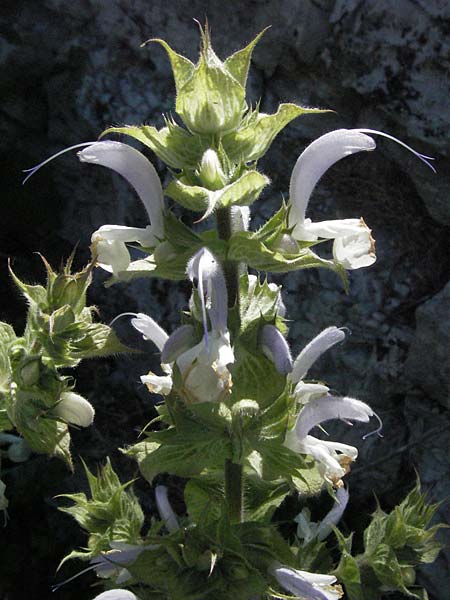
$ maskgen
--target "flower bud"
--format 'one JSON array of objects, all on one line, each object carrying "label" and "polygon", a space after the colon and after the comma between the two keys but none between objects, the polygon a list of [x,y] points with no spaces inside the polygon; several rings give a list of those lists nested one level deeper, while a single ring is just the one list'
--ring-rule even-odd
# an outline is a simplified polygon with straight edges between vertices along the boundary
[{"label": "flower bud", "polygon": [[95,412],[91,404],[83,397],[73,392],[63,392],[60,397],[60,400],[54,409],[54,413],[64,421],[68,423],[82,427],[86,427],[91,425],[93,421]]},{"label": "flower bud", "polygon": [[211,190],[217,190],[223,188],[226,182],[226,177],[222,169],[217,153],[211,149],[207,149],[203,155],[200,167],[198,174],[204,186]]}]

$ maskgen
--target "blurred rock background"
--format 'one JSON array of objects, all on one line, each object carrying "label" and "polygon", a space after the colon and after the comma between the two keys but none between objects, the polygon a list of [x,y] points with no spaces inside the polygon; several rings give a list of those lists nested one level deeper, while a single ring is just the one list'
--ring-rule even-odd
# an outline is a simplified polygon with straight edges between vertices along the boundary
[{"label": "blurred rock background", "polygon": [[[162,114],[173,111],[174,87],[167,56],[159,46],[139,47],[149,37],[163,37],[178,51],[196,60],[199,34],[193,19],[209,18],[215,50],[223,58],[242,46],[268,25],[272,26],[256,49],[249,82],[249,100],[261,100],[262,111],[274,112],[282,100],[333,109],[335,113],[298,119],[279,136],[259,166],[272,178],[272,186],[254,206],[254,227],[273,212],[288,193],[290,171],[305,145],[322,133],[340,127],[365,127],[387,131],[436,159],[436,175],[401,147],[377,137],[378,150],[340,162],[323,178],[310,203],[309,214],[314,220],[363,216],[376,237],[378,261],[372,268],[351,273],[350,293],[345,295],[337,278],[326,272],[306,271],[275,278],[284,285],[284,297],[291,320],[290,339],[295,352],[327,325],[347,326],[351,332],[347,342],[324,357],[313,374],[329,382],[335,389],[369,402],[384,420],[384,438],[361,441],[359,431],[336,425],[342,439],[359,445],[361,455],[349,479],[352,500],[344,521],[350,527],[366,524],[363,515],[374,510],[374,492],[388,510],[412,488],[416,469],[434,501],[446,499],[449,491],[450,292],[449,233],[450,224],[449,89],[450,43],[450,4],[445,0],[256,0],[240,1],[160,0],[2,0],[0,7],[0,163],[3,201],[0,234],[0,316],[21,331],[25,308],[7,276],[7,260],[10,256],[17,274],[30,281],[42,280],[44,273],[36,250],[56,265],[78,242],[77,265],[87,262],[90,233],[105,223],[144,226],[145,213],[128,185],[108,171],[81,164],[69,153],[47,166],[22,187],[22,171],[70,144],[92,140],[109,124],[163,124]],[[51,595],[50,585],[76,572],[80,565],[66,566],[57,578],[54,572],[62,556],[75,546],[83,546],[84,537],[68,516],[58,512],[54,495],[86,488],[78,460],[75,475],[69,475],[57,461],[35,456],[30,462],[7,469],[5,476],[10,503],[10,523],[0,531],[0,596],[3,600],[88,599],[96,593],[87,587],[95,579],[86,575]],[[109,454],[125,479],[134,476],[134,467],[115,450],[136,438],[138,429],[151,419],[153,400],[139,382],[139,376],[157,364],[152,348],[141,357],[105,360],[83,365],[77,372],[78,389],[94,403],[97,414],[94,428],[73,434],[74,453],[93,465]],[[190,287],[148,280],[104,290],[99,272],[90,297],[106,322],[121,311],[144,311],[160,321],[169,331],[176,327]],[[449,551],[422,571],[420,578],[434,600],[448,600]],[[124,320],[121,331],[130,343],[139,343]],[[449,522],[450,508],[448,500],[440,507],[439,519]],[[140,492],[147,509],[151,509],[151,496],[143,483]],[[162,164],[149,154],[163,179],[168,175]]]}]

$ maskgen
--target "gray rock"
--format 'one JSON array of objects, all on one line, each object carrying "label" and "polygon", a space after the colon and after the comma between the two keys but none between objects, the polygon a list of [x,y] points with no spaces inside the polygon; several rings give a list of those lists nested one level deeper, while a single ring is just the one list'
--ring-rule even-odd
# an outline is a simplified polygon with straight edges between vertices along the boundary
[{"label": "gray rock", "polygon": [[420,306],[416,312],[417,325],[415,335],[410,347],[407,361],[405,367],[405,375],[432,398],[438,401],[450,409],[450,282],[444,289]]}]

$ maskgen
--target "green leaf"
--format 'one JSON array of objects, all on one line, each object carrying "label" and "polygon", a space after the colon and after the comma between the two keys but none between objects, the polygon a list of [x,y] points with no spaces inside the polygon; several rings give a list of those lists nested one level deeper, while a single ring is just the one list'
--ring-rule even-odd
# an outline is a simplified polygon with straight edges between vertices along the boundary
[{"label": "green leaf", "polygon": [[230,160],[234,162],[251,162],[257,160],[266,153],[274,139],[282,129],[294,119],[299,116],[305,114],[330,112],[326,110],[300,107],[294,104],[286,103],[288,104],[281,104],[275,114],[269,115],[262,113],[257,114],[239,129],[226,135],[222,139],[222,143],[225,151]]},{"label": "green leaf", "polygon": [[236,52],[225,60],[224,65],[230,74],[239,82],[241,86],[245,88],[246,86],[247,79],[251,58],[254,48],[269,27],[267,27],[259,33],[246,47]]},{"label": "green leaf", "polygon": [[192,76],[194,72],[195,66],[189,59],[177,53],[162,39],[155,38],[147,41],[158,43],[165,49],[169,58],[171,64],[175,82],[177,95]]},{"label": "green leaf", "polygon": [[[202,435],[185,433],[173,437],[172,443],[165,443],[150,451],[141,461],[139,466],[142,474],[150,483],[158,473],[168,473],[182,477],[192,477],[199,474],[203,469],[222,466],[226,458],[231,458],[231,442],[229,438],[219,437],[216,431],[204,431]],[[150,434],[150,442],[159,436]]]},{"label": "green leaf", "polygon": [[189,517],[192,522],[205,525],[219,520],[224,513],[224,504],[225,500],[223,486],[223,482],[221,486],[219,477],[209,476],[206,474],[199,478],[192,478],[186,485],[184,492],[184,497],[186,504]]},{"label": "green leaf", "polygon": [[257,401],[261,409],[264,409],[277,399],[283,391],[285,386],[285,376],[279,374],[276,369],[273,362],[266,357],[260,351],[258,354],[249,352],[243,344],[238,341],[234,347],[235,363],[230,369],[232,375],[233,383],[231,399],[234,402],[244,399],[253,399]]},{"label": "green leaf", "polygon": [[269,184],[269,179],[257,171],[246,171],[241,177],[235,181],[218,190],[212,190],[202,187],[188,184],[184,178],[176,179],[172,180],[165,190],[165,194],[186,208],[195,211],[206,211],[206,215],[216,208],[221,208],[236,205],[242,206],[249,205],[258,198],[264,187]]},{"label": "green leaf", "polygon": [[245,493],[244,512],[246,520],[269,523],[276,509],[279,507],[290,491],[290,486],[286,483],[282,483],[263,480],[250,472],[245,474],[244,478],[245,486]]},{"label": "green leaf", "polygon": [[29,427],[21,427],[17,426],[17,428],[23,436],[28,445],[33,451],[54,456],[63,460],[72,471],[73,469],[72,460],[70,450],[70,435],[68,429],[67,424],[48,418],[41,417],[35,420],[33,429]]},{"label": "green leaf", "polygon": [[14,282],[26,299],[31,306],[37,305],[40,306],[45,306],[47,303],[47,289],[40,285],[32,285],[26,284],[19,279],[15,274],[9,265],[9,270],[12,278]]},{"label": "green leaf", "polygon": [[140,533],[144,520],[144,516],[137,499],[131,489],[127,489],[132,482],[122,484],[113,469],[108,458],[106,464],[96,476],[84,465],[90,489],[90,499],[83,493],[60,495],[75,503],[69,507],[60,507],[61,511],[70,514],[89,535],[88,546],[87,550],[76,554],[72,553],[63,560],[75,557],[87,559],[93,556],[97,556],[103,551],[110,550],[110,541],[119,541],[135,545],[140,539]]},{"label": "green leaf", "polygon": [[94,358],[113,355],[114,354],[136,352],[136,351],[125,346],[120,341],[112,328],[106,325],[99,323],[92,323],[85,328],[83,340],[72,345],[71,355],[76,359]]},{"label": "green leaf", "polygon": [[159,130],[151,126],[132,126],[112,127],[105,130],[100,137],[102,137],[110,133],[114,133],[126,135],[132,137],[151,149],[159,158],[169,166],[176,169],[196,169],[201,160],[203,154],[208,147],[208,141],[203,139],[199,136],[192,134],[172,121],[168,121],[167,126]]},{"label": "green leaf", "polygon": [[[8,431],[13,429],[14,427],[9,418],[7,412],[5,408],[0,408],[0,431]],[[0,403],[1,401],[1,396],[0,398]]]},{"label": "green leaf", "polygon": [[370,564],[381,583],[391,589],[396,589],[409,596],[415,596],[407,588],[405,585],[404,576],[396,555],[392,548],[385,544],[380,544],[370,558]]},{"label": "green leaf", "polygon": [[383,540],[385,536],[386,526],[386,513],[379,508],[372,514],[372,520],[371,522],[364,532],[364,545],[366,554],[372,554]]},{"label": "green leaf", "polygon": [[229,258],[238,262],[244,261],[250,266],[258,270],[279,273],[285,273],[301,269],[323,267],[338,273],[343,278],[346,272],[331,260],[322,259],[310,250],[306,248],[302,249],[296,254],[285,253],[275,250],[270,250],[264,243],[260,241],[250,232],[240,232],[234,234],[229,243]]}]

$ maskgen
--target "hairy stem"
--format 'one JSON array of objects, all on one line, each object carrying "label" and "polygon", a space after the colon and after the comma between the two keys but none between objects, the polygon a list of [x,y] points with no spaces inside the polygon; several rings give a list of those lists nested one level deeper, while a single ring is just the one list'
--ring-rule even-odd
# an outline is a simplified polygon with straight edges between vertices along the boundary
[{"label": "hairy stem", "polygon": [[225,486],[225,495],[227,503],[229,520],[231,524],[243,522],[243,478],[242,465],[235,463],[233,463],[231,459],[226,459],[224,472]]},{"label": "hairy stem", "polygon": [[[228,510],[228,516],[231,523],[238,523],[242,522],[243,516],[243,472],[242,465],[235,463],[230,459],[226,459],[224,468],[225,494]],[[229,308],[237,307],[239,310],[239,285],[240,267],[239,263],[225,260],[222,266],[227,284],[228,302]],[[220,239],[228,241],[233,233],[233,225],[232,221],[231,208],[220,208],[216,213],[218,234]]]},{"label": "hairy stem", "polygon": [[[239,276],[240,270],[239,263],[232,261],[224,261],[223,268],[227,285],[228,299],[228,305],[231,309],[235,305],[239,306]],[[218,209],[216,213],[218,235],[220,239],[228,241],[233,233],[232,228],[231,208],[227,207]]]}]

